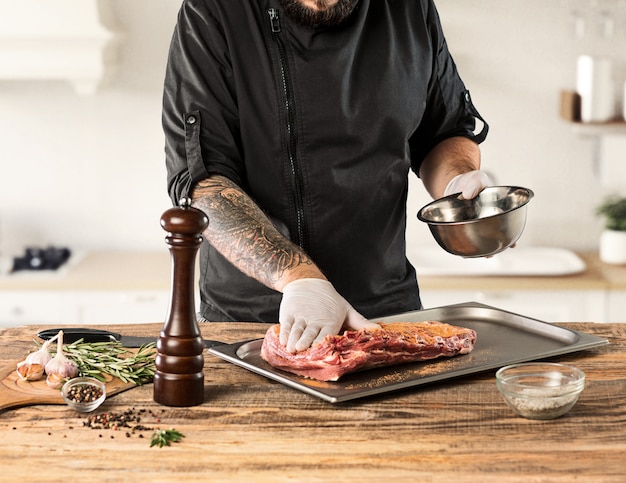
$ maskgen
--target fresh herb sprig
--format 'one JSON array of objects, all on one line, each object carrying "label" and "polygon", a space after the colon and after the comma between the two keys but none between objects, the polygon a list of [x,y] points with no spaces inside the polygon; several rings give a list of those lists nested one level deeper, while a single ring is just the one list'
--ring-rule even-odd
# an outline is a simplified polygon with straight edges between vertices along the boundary
[{"label": "fresh herb sprig", "polygon": [[72,343],[63,346],[64,353],[78,365],[80,375],[95,378],[105,382],[104,374],[108,374],[121,380],[125,383],[133,383],[137,385],[141,385],[152,381],[156,371],[155,360],[156,349],[154,343],[147,344],[139,348],[136,353],[127,350],[118,341],[86,343],[81,339]]},{"label": "fresh herb sprig", "polygon": [[186,436],[178,431],[172,428],[167,430],[158,430],[154,432],[151,438],[151,442],[150,447],[157,446],[159,447],[170,446],[172,442],[179,442]]}]

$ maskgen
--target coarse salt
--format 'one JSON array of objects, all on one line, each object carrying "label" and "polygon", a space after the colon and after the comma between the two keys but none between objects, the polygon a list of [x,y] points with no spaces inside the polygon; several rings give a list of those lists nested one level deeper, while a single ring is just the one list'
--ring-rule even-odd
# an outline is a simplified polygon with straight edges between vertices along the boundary
[{"label": "coarse salt", "polygon": [[548,388],[544,387],[539,390],[536,388],[522,388],[517,394],[523,397],[517,397],[509,394],[506,398],[507,402],[523,416],[538,419],[548,419],[555,418],[563,414],[577,401],[578,393],[571,393],[569,389],[565,388]]}]

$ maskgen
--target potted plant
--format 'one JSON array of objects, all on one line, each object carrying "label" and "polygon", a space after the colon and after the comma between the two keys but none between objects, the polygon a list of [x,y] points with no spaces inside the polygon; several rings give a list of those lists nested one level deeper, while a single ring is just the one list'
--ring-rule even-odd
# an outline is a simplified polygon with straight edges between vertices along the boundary
[{"label": "potted plant", "polygon": [[606,219],[605,228],[601,234],[600,245],[600,259],[604,262],[614,264],[626,264],[626,198],[622,198],[617,196],[613,196],[606,199],[597,209],[597,214],[601,215]]}]

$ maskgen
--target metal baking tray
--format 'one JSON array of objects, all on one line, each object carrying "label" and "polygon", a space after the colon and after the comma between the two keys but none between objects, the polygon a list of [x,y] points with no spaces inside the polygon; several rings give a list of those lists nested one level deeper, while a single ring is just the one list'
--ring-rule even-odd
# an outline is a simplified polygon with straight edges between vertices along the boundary
[{"label": "metal baking tray", "polygon": [[511,364],[547,358],[583,350],[606,344],[608,340],[527,317],[475,302],[469,302],[380,318],[375,321],[388,322],[398,321],[411,322],[435,320],[473,329],[478,333],[474,350],[468,354],[450,358],[445,358],[373,369],[346,375],[336,382],[323,382],[291,374],[274,368],[264,361],[260,355],[262,339],[246,341],[209,348],[209,353],[256,373],[332,403],[336,403],[381,394],[486,371]]}]

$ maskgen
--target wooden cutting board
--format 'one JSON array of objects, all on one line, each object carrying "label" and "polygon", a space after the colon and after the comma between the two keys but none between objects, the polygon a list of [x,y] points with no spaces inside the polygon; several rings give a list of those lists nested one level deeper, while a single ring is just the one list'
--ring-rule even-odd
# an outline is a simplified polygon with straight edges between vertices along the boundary
[{"label": "wooden cutting board", "polygon": [[[25,381],[20,379],[16,373],[16,369],[18,361],[6,364],[0,367],[0,411],[23,406],[42,404],[52,404],[63,405],[65,402],[62,397],[60,389],[53,389],[47,386],[45,378],[38,381]],[[107,379],[105,384],[107,397],[135,387],[135,383],[125,383],[119,379],[106,375]]]}]

